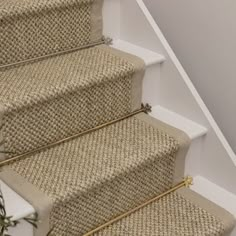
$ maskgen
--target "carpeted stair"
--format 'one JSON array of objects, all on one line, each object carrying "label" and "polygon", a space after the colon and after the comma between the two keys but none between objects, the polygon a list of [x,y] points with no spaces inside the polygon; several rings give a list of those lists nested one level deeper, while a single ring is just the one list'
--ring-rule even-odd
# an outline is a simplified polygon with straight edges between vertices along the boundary
[{"label": "carpeted stair", "polygon": [[206,235],[210,236],[223,235],[228,236],[235,224],[235,222],[230,214],[223,209],[210,202],[188,189],[180,189],[173,193],[172,193],[158,201],[153,203],[116,223],[94,234],[94,236],[141,236],[145,235],[150,236],[201,236]]},{"label": "carpeted stair", "polygon": [[35,63],[22,66],[0,72],[0,122],[1,126],[0,135],[4,141],[4,151],[7,155],[2,154],[1,159],[21,154],[49,143],[57,141],[73,134],[77,132],[81,132],[125,115],[139,108],[141,103],[141,86],[144,69],[144,63],[139,59],[106,46],[99,46],[64,55]]},{"label": "carpeted stair", "polygon": [[[136,116],[122,121],[97,131],[57,146],[29,157],[24,160],[12,164],[6,171],[8,177],[4,180],[12,178],[13,185],[22,186],[19,182],[21,176],[28,182],[35,186],[49,198],[52,200],[52,210],[50,218],[51,225],[55,227],[52,235],[83,235],[88,231],[104,223],[118,214],[125,212],[146,200],[169,189],[173,184],[174,178],[178,178],[178,174],[176,168],[176,153],[180,146],[183,148],[188,145],[188,138],[183,135],[175,138],[165,132],[165,125],[152,119],[146,115],[141,114]],[[13,174],[12,171],[16,171],[17,175]],[[28,200],[32,202],[33,198]],[[173,130],[173,134],[177,131]]]},{"label": "carpeted stair", "polygon": [[[0,178],[33,205],[39,215],[38,229],[34,232],[34,236],[44,236],[51,230],[50,236],[81,236],[150,199],[167,191],[183,178],[185,158],[190,142],[186,134],[143,113],[137,114],[118,121],[90,133],[62,142],[69,137],[128,115],[141,108],[142,89],[142,80],[145,66],[141,59],[123,52],[113,49],[106,45],[94,45],[103,43],[101,18],[102,0],[55,0],[51,1],[41,0],[37,1],[27,0],[2,0],[0,7],[0,41],[0,161],[6,161],[19,155],[26,156],[1,168]],[[216,235],[225,235],[233,229],[233,217],[224,210],[203,199],[189,190],[182,189],[168,195],[144,208],[96,233],[95,235],[118,235],[144,236],[157,235],[197,235],[201,236]],[[45,147],[56,142],[61,143],[52,147]],[[44,147],[40,152],[34,150]]]},{"label": "carpeted stair", "polygon": [[0,0],[0,53],[0,66],[7,65],[34,58],[36,58],[80,47],[101,41],[102,37],[102,17],[101,13],[103,0],[39,0],[35,1],[31,0]]}]

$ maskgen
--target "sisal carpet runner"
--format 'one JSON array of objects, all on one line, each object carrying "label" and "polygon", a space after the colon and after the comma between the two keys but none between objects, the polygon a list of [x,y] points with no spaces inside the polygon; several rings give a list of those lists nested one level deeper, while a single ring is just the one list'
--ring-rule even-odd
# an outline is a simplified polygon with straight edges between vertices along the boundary
[{"label": "sisal carpet runner", "polygon": [[103,0],[39,0],[35,1],[29,0],[1,0],[0,3],[0,60],[0,66],[9,64],[62,51],[80,47],[101,40],[102,36],[102,18],[101,13]]},{"label": "sisal carpet runner", "polygon": [[97,233],[93,236],[222,236],[220,235],[228,236],[234,226],[235,222],[232,216],[223,209],[201,197],[201,196],[188,189],[181,189],[176,192],[168,195],[157,202],[153,203],[129,216]]},{"label": "sisal carpet runner", "polygon": [[[122,117],[141,108],[142,94],[142,81],[145,70],[144,62],[136,57],[100,44],[102,40],[102,0],[0,0],[0,162],[20,155]],[[138,114],[93,132],[28,156],[21,160],[16,161],[1,169],[0,178],[34,207],[39,216],[38,228],[34,230],[34,236],[45,236],[52,229],[50,236],[81,236],[119,215],[168,190],[184,177],[184,164],[190,141],[186,134],[145,114]],[[225,235],[233,228],[233,217],[223,210],[205,200],[199,200],[199,196],[192,192],[177,191],[97,233],[100,236],[183,236],[218,236]]]},{"label": "sisal carpet runner", "polygon": [[76,133],[81,132],[115,119],[125,115],[139,108],[141,103],[141,93],[142,79],[144,71],[144,63],[138,58],[111,48],[107,46],[96,47],[65,55],[53,58],[43,61],[0,72],[0,141],[5,141],[0,149],[9,154],[2,154],[0,159],[6,159],[13,156],[21,154],[36,148],[62,139]]},{"label": "sisal carpet runner", "polygon": [[[149,199],[169,189],[173,184],[175,179],[180,180],[175,167],[180,165],[176,162],[181,162],[181,156],[177,155],[180,148],[187,151],[189,140],[181,131],[169,128],[170,131],[173,135],[180,134],[176,137],[172,136],[164,131],[167,126],[147,116],[141,114],[76,139],[45,151],[41,152],[21,161],[16,162],[8,167],[8,170],[14,171],[28,182],[35,186],[52,201],[52,210],[50,213],[50,228],[54,228],[52,235],[59,236],[70,235],[76,236],[85,234],[88,231],[104,223],[118,214],[123,213]],[[17,189],[15,185],[13,179],[11,184]],[[28,202],[33,202],[30,198]]]}]

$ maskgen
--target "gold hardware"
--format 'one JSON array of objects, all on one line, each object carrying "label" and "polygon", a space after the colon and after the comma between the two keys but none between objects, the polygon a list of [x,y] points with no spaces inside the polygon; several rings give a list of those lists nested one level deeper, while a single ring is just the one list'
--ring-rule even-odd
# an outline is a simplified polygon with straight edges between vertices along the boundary
[{"label": "gold hardware", "polygon": [[121,215],[104,224],[93,230],[83,235],[84,236],[91,236],[101,230],[113,224],[130,215],[147,206],[152,203],[157,201],[169,194],[183,187],[188,187],[193,184],[193,178],[189,176],[185,178],[184,177],[183,181],[178,184],[169,190],[155,197],[140,205]]},{"label": "gold hardware", "polygon": [[187,176],[185,179],[185,187],[190,188],[191,185],[193,185],[193,178],[191,176]]},{"label": "gold hardware", "polygon": [[135,111],[128,114],[124,116],[114,120],[98,126],[82,132],[78,133],[75,134],[66,138],[47,145],[42,146],[33,150],[16,156],[0,162],[0,167],[4,166],[14,161],[16,161],[24,158],[30,155],[35,153],[60,144],[65,142],[87,134],[100,129],[118,122],[143,112],[147,114],[150,110],[150,105],[148,104],[144,105],[146,106],[142,105],[141,109]]},{"label": "gold hardware", "polygon": [[0,70],[3,69],[11,67],[16,66],[33,62],[45,59],[56,56],[59,56],[65,54],[74,52],[80,50],[85,49],[96,46],[104,44],[109,45],[112,43],[112,39],[107,37],[104,37],[103,35],[102,39],[96,42],[93,42],[84,46],[77,47],[72,49],[60,51],[60,52],[53,53],[43,56],[37,57],[30,59],[25,60],[18,62],[13,63],[4,65],[0,65]]}]

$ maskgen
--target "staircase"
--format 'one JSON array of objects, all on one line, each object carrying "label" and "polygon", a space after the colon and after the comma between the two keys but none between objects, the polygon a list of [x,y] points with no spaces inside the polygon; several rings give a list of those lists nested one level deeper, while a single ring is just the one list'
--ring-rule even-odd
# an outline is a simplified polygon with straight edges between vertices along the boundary
[{"label": "staircase", "polygon": [[[234,215],[190,189],[191,179],[183,179],[192,162],[189,156],[193,154],[193,144],[208,134],[207,128],[162,106],[155,89],[160,85],[155,78],[160,76],[160,66],[167,58],[142,46],[117,37],[116,18],[117,11],[121,6],[119,1],[106,1],[103,7],[103,0],[55,0],[51,1],[13,0],[0,2],[1,35],[0,40],[0,145],[0,182],[8,216],[13,215],[15,220],[20,220],[20,224],[8,231],[13,236],[64,236],[115,235],[119,236],[184,235],[188,236],[230,235],[235,225]],[[23,218],[38,213],[37,229],[26,223]],[[109,25],[107,18],[114,17],[114,28]],[[108,32],[113,39],[113,43],[102,35]],[[154,105],[153,109],[141,103],[150,103]]]}]

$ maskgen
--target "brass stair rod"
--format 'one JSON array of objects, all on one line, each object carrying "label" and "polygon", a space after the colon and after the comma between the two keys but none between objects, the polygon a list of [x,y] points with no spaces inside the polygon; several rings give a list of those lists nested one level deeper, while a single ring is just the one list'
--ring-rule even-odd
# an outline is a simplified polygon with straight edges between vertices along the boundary
[{"label": "brass stair rod", "polygon": [[15,156],[6,160],[0,162],[0,167],[4,166],[14,161],[16,161],[24,158],[27,156],[46,149],[60,144],[73,139],[100,129],[118,122],[143,112],[146,113],[152,112],[151,111],[151,106],[148,104],[144,105],[146,106],[142,105],[141,109],[135,111],[128,114],[124,116],[111,121],[106,123],[90,129],[73,135],[66,138],[52,143],[47,145],[42,146],[31,151]]},{"label": "brass stair rod", "polygon": [[95,42],[91,42],[91,43],[84,46],[82,46],[66,50],[61,51],[59,52],[53,53],[46,55],[33,58],[25,60],[22,61],[9,64],[3,65],[0,66],[0,69],[3,69],[8,68],[13,66],[17,66],[22,64],[26,64],[28,63],[37,61],[52,57],[74,52],[80,50],[86,49],[92,47],[104,44],[109,45],[112,43],[112,39],[105,37],[104,37],[100,40]]},{"label": "brass stair rod", "polygon": [[193,178],[189,176],[187,176],[184,180],[169,190],[155,197],[140,205],[121,215],[106,223],[91,231],[83,235],[84,236],[91,236],[101,230],[123,219],[134,213],[143,208],[153,203],[171,193],[183,187],[185,187],[189,188],[193,183]]}]

